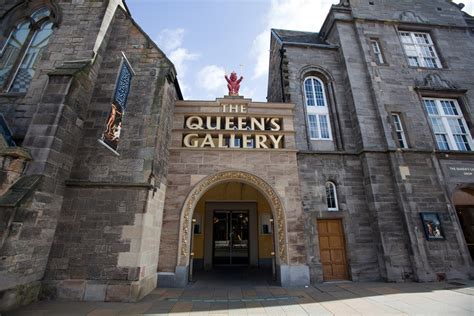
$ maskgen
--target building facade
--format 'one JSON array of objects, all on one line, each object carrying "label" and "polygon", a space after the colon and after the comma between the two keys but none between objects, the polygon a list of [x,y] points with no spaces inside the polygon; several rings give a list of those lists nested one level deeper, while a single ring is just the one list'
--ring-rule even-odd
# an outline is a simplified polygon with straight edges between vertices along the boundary
[{"label": "building facade", "polygon": [[4,0],[0,6],[0,112],[1,137],[0,204],[0,311],[41,299],[116,301],[138,301],[157,286],[178,287],[221,268],[267,273],[285,287],[335,280],[407,282],[467,279],[473,276],[474,170],[473,140],[474,72],[471,57],[474,46],[474,19],[461,11],[462,7],[446,0],[383,1],[345,0],[332,7],[319,34],[275,29],[271,33],[268,102],[257,102],[238,96],[227,96],[211,101],[184,101],[181,95],[174,66],[134,21],[123,1]]},{"label": "building facade", "polygon": [[173,64],[133,20],[123,1],[59,1],[5,1],[0,4],[1,79],[0,108],[4,140],[1,151],[2,171],[0,273],[1,310],[27,303],[40,297],[54,297],[81,300],[137,300],[156,287],[156,272],[158,263],[159,235],[165,190],[171,122],[175,100],[182,99]]},{"label": "building facade", "polygon": [[[303,210],[310,218],[305,227],[307,261],[313,281],[346,278],[354,280],[431,281],[449,278],[467,278],[472,272],[472,212],[473,154],[472,126],[474,88],[473,71],[470,56],[474,46],[473,19],[461,11],[462,7],[449,1],[374,1],[352,0],[333,6],[319,33],[272,30],[268,101],[295,102],[296,142]],[[327,244],[327,225],[333,225],[345,241],[345,257],[339,252],[340,244]]]}]

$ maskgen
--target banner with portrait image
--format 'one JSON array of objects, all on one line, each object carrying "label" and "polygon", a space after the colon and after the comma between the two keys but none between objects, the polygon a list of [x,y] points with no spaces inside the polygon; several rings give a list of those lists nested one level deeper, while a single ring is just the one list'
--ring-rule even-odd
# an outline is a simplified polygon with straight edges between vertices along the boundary
[{"label": "banner with portrait image", "polygon": [[131,81],[134,74],[132,69],[127,59],[123,56],[116,84],[113,100],[111,104],[111,109],[107,121],[105,130],[103,134],[102,141],[116,151],[117,149],[120,138],[122,126],[122,120],[126,109],[127,101],[130,90]]}]

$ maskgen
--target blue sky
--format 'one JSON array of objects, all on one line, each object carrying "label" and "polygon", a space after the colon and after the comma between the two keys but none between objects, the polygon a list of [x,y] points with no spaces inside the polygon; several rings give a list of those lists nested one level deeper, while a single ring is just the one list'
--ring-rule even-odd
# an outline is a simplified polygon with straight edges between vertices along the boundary
[{"label": "blue sky", "polygon": [[[176,66],[180,84],[185,100],[212,100],[227,94],[226,82],[223,75],[234,70],[240,75],[244,77],[239,94],[257,101],[266,101],[270,28],[278,28],[318,32],[331,5],[340,0],[126,0],[127,4],[134,18],[147,33],[163,50]],[[474,0],[465,0],[465,11],[474,13]]]}]

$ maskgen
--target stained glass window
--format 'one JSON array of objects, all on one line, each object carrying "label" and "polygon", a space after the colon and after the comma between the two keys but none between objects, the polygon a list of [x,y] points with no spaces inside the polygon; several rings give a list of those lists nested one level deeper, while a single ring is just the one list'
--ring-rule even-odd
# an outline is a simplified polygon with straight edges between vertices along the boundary
[{"label": "stained glass window", "polygon": [[39,58],[46,47],[51,36],[53,24],[49,17],[52,14],[48,8],[43,7],[32,14],[29,19],[18,24],[13,30],[2,46],[0,52],[0,88],[6,91],[13,92],[22,93],[26,92],[35,73]]},{"label": "stained glass window", "polygon": [[120,138],[122,126],[122,121],[127,105],[127,101],[133,76],[133,71],[127,60],[123,57],[119,71],[110,111],[107,121],[105,130],[103,134],[102,141],[114,150],[117,150],[118,144]]},{"label": "stained glass window", "polygon": [[27,38],[30,31],[30,22],[25,22],[18,25],[12,32],[7,41],[2,49],[1,53],[0,62],[0,85],[3,86],[7,80],[10,73],[14,65],[18,58]]},{"label": "stained glass window", "polygon": [[47,46],[49,39],[52,34],[52,28],[53,24],[51,22],[43,24],[42,28],[35,33],[27,50],[23,58],[10,89],[11,92],[26,92],[34,75],[36,71],[37,65],[39,58],[44,50]]},{"label": "stained glass window", "polygon": [[38,10],[30,16],[36,22],[37,22],[46,17],[49,17],[51,14],[50,10],[47,8],[45,7]]}]

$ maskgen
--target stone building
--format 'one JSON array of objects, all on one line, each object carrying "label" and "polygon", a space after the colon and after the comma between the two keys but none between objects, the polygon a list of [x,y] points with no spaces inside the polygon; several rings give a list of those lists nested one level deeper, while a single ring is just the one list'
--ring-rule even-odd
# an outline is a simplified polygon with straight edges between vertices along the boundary
[{"label": "stone building", "polygon": [[384,1],[349,0],[332,7],[319,33],[312,33],[273,29],[272,33],[268,98],[269,102],[295,102],[296,142],[302,204],[305,216],[306,259],[313,282],[334,279],[402,281],[406,280],[431,281],[472,276],[474,200],[473,191],[474,175],[473,134],[474,128],[474,67],[471,58],[474,47],[474,19],[461,11],[462,6],[443,0]]},{"label": "stone building", "polygon": [[80,300],[137,300],[156,287],[156,271],[158,263],[159,236],[165,191],[169,136],[175,100],[182,99],[174,67],[164,54],[133,20],[125,4],[121,0],[99,1],[36,0],[26,1],[2,0],[0,4],[0,41],[2,49],[0,60],[0,105],[2,132],[8,142],[2,143],[0,158],[2,163],[0,209],[1,213],[0,278],[0,310],[27,303],[40,297],[61,297]]},{"label": "stone building", "polygon": [[157,286],[185,287],[188,281],[228,272],[275,278],[282,286],[299,285],[335,280],[409,282],[472,278],[474,199],[473,115],[474,71],[470,56],[474,48],[474,20],[449,0],[382,1],[344,0],[332,7],[319,33],[272,29],[268,92],[268,102],[256,102],[234,94],[210,101],[183,101],[173,64],[137,25],[122,0],[17,0],[0,1],[0,134],[0,215],[0,311],[39,299],[138,301]]}]

